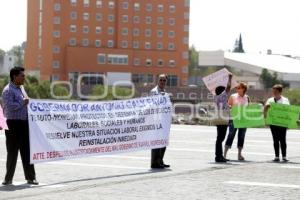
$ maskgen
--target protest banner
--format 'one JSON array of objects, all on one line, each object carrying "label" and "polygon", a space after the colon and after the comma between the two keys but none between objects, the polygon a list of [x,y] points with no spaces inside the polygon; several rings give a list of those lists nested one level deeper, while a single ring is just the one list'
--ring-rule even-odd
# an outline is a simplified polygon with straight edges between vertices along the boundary
[{"label": "protest banner", "polygon": [[8,129],[6,122],[6,118],[4,116],[2,107],[0,105],[0,128],[4,130],[4,129]]},{"label": "protest banner", "polygon": [[[228,82],[228,75],[230,72],[225,68],[224,68],[220,70],[207,76],[202,79],[204,83],[210,92],[215,95],[215,88],[219,86],[223,86],[226,87]],[[238,84],[234,76],[232,79],[231,88],[235,88]]]},{"label": "protest banner", "polygon": [[299,119],[300,111],[300,107],[298,106],[288,105],[275,103],[271,103],[267,115],[266,123],[269,125],[274,125],[282,127],[284,127],[292,129],[296,129],[298,128],[298,124],[297,123]]},{"label": "protest banner", "polygon": [[260,104],[251,104],[249,105],[243,105],[245,106],[239,105],[233,106],[231,110],[231,116],[235,128],[249,128],[260,127],[265,126],[265,121],[263,113],[263,106]]},{"label": "protest banner", "polygon": [[105,102],[76,102],[68,101],[30,100],[28,107],[28,113],[30,133],[30,159],[31,163],[36,163],[75,158],[96,155],[112,154],[165,147],[168,143],[171,121],[172,106],[168,95],[156,95],[142,98]]}]

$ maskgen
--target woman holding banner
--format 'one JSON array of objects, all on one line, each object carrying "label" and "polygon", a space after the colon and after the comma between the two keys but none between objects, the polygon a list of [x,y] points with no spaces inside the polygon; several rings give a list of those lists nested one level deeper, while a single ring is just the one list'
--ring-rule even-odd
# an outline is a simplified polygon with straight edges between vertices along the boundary
[{"label": "woman holding banner", "polygon": [[[275,157],[273,161],[275,162],[279,162],[280,161],[279,154],[279,148],[281,147],[282,156],[282,160],[285,162],[289,162],[286,156],[286,151],[287,147],[286,142],[286,136],[287,128],[273,125],[270,125],[270,127],[273,139],[273,143],[275,152]],[[265,111],[265,117],[268,110],[269,109],[271,103],[285,104],[288,105],[290,104],[288,99],[282,95],[283,86],[279,84],[275,85],[274,85],[272,89],[273,97],[269,98],[266,103],[264,111]]]},{"label": "woman holding banner", "polygon": [[[224,157],[226,159],[228,151],[231,147],[236,133],[238,129],[238,141],[237,145],[238,149],[238,160],[240,161],[244,161],[245,159],[242,155],[242,150],[244,145],[244,141],[246,132],[246,128],[234,128],[233,120],[229,120],[229,133],[225,144]],[[248,88],[246,83],[242,82],[236,87],[237,93],[231,95],[228,101],[228,104],[230,108],[236,105],[248,105],[250,101],[250,99],[248,95],[246,95],[247,89]]]},{"label": "woman holding banner", "polygon": [[226,134],[228,126],[228,118],[226,119],[225,113],[230,111],[229,110],[228,103],[227,104],[228,100],[230,94],[232,77],[232,75],[230,72],[228,82],[226,88],[224,86],[220,86],[216,87],[215,91],[216,95],[216,101],[215,99],[218,117],[220,117],[222,118],[215,123],[217,127],[217,137],[215,147],[215,162],[227,162],[227,161],[223,156],[223,149],[222,144],[226,136]]}]

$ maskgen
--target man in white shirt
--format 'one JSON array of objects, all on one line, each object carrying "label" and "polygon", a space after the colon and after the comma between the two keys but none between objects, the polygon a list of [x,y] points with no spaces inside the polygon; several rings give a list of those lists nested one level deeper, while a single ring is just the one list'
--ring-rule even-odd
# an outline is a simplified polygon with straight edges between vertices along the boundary
[{"label": "man in white shirt", "polygon": [[[151,155],[151,168],[154,169],[160,169],[169,168],[170,166],[171,165],[166,165],[163,160],[166,149],[166,147],[163,148],[153,149],[152,148]],[[150,94],[153,95],[163,95],[166,93],[165,88],[167,81],[167,75],[163,74],[160,74],[158,78],[158,84],[156,87],[151,90]]]},{"label": "man in white shirt", "polygon": [[[271,133],[272,131],[274,149],[275,151],[275,157],[273,161],[275,162],[279,162],[280,161],[279,154],[279,150],[281,147],[282,156],[282,160],[285,162],[289,161],[288,160],[286,156],[286,151],[287,147],[286,142],[286,136],[287,128],[273,125],[270,125]],[[265,116],[271,104],[272,103],[276,103],[289,105],[290,103],[288,99],[282,95],[283,86],[279,84],[275,85],[274,85],[272,89],[273,97],[269,98],[266,103],[265,108]]]}]

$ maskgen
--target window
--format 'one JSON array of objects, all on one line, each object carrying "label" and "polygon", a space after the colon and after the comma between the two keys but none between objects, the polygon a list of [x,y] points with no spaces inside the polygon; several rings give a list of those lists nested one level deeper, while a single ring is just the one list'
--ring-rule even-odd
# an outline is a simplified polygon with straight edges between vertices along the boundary
[{"label": "window", "polygon": [[174,26],[176,22],[175,18],[170,18],[169,20],[169,24],[170,26]]},{"label": "window", "polygon": [[184,14],[184,19],[189,19],[189,14],[190,13],[186,12]]},{"label": "window", "polygon": [[59,68],[60,66],[60,62],[56,60],[55,59],[52,63],[52,67],[55,68]]},{"label": "window", "polygon": [[95,40],[95,47],[99,48],[100,46],[101,48],[101,40]]},{"label": "window", "polygon": [[114,20],[114,15],[108,15],[108,20],[109,22],[113,22]]},{"label": "window", "polygon": [[115,5],[116,4],[112,1],[110,1],[109,0],[108,5],[110,9],[114,9]]},{"label": "window", "polygon": [[173,31],[169,31],[168,34],[169,39],[170,38],[174,38],[175,36],[175,32]]},{"label": "window", "polygon": [[51,75],[50,81],[53,82],[54,81],[58,81],[59,79],[59,75],[53,75],[55,74]]},{"label": "window", "polygon": [[185,44],[189,44],[189,38],[188,37],[184,37],[183,40],[184,45]]},{"label": "window", "polygon": [[107,57],[107,62],[108,64],[117,65],[128,65],[128,55],[121,55],[109,54]]},{"label": "window", "polygon": [[108,33],[109,35],[113,35],[114,33],[114,28],[113,27],[109,27],[108,29]]},{"label": "window", "polygon": [[82,46],[86,47],[89,46],[89,40],[87,39],[82,39]]},{"label": "window", "polygon": [[82,31],[84,34],[85,34],[89,33],[89,27],[87,26],[83,26]]},{"label": "window", "polygon": [[140,11],[140,3],[134,3],[134,10],[136,11]]},{"label": "window", "polygon": [[151,12],[152,10],[152,4],[148,4],[150,3],[146,4],[146,11]]},{"label": "window", "polygon": [[184,25],[184,32],[189,32],[189,25]]},{"label": "window", "polygon": [[148,15],[145,19],[146,24],[151,24],[152,22],[152,18],[149,16]]},{"label": "window", "polygon": [[89,13],[83,13],[83,20],[86,20],[84,21],[89,20]]},{"label": "window", "polygon": [[128,9],[129,5],[129,3],[127,2],[123,2],[123,7],[122,5],[123,9]]},{"label": "window", "polygon": [[139,47],[139,42],[137,41],[133,41],[133,47],[134,49],[138,49]]},{"label": "window", "polygon": [[73,11],[70,13],[70,16],[71,20],[76,20],[77,18],[77,12]]},{"label": "window", "polygon": [[100,34],[102,32],[102,28],[98,26],[96,28],[96,34]]},{"label": "window", "polygon": [[56,54],[60,53],[60,46],[55,45],[54,47],[53,45],[52,51],[55,55]]},{"label": "window", "polygon": [[159,4],[157,8],[158,10],[158,12],[163,12],[164,10],[164,6],[161,4]]},{"label": "window", "polygon": [[176,10],[176,6],[174,5],[170,5],[169,7],[169,11],[170,13],[174,13]]},{"label": "window", "polygon": [[157,24],[159,25],[163,25],[164,23],[164,18],[162,17],[158,17],[157,20]]},{"label": "window", "polygon": [[185,0],[185,7],[190,7],[190,0]]},{"label": "window", "polygon": [[134,62],[133,65],[136,66],[140,66],[140,59],[138,58],[134,58]]},{"label": "window", "polygon": [[132,82],[136,84],[142,84],[153,83],[154,81],[154,76],[151,74],[132,74]]},{"label": "window", "polygon": [[98,54],[97,57],[98,64],[106,64],[106,55],[104,54]]},{"label": "window", "polygon": [[98,8],[102,8],[102,0],[97,0],[96,3],[96,7]]},{"label": "window", "polygon": [[145,61],[146,66],[152,66],[152,60],[150,59],[146,59],[146,63]]},{"label": "window", "polygon": [[169,60],[169,66],[171,67],[175,67],[176,65],[175,60]]},{"label": "window", "polygon": [[108,40],[107,46],[110,48],[111,48],[115,45],[114,44],[113,40]]},{"label": "window", "polygon": [[188,59],[189,57],[189,53],[186,51],[182,53],[182,58],[184,59]]},{"label": "window", "polygon": [[140,23],[140,17],[138,16],[134,16],[133,18],[133,22],[136,23]]},{"label": "window", "polygon": [[175,48],[175,47],[174,43],[169,43],[168,46],[168,50],[174,50]]},{"label": "window", "polygon": [[73,6],[76,6],[77,4],[77,0],[70,0],[70,4]]},{"label": "window", "polygon": [[53,37],[55,38],[59,38],[60,36],[60,31],[56,30],[54,31],[53,32]]},{"label": "window", "polygon": [[123,23],[127,23],[128,21],[128,15],[123,15],[122,17],[122,21]]},{"label": "window", "polygon": [[178,77],[175,75],[169,75],[168,78],[167,85],[170,86],[177,86],[178,82]]},{"label": "window", "polygon": [[39,25],[38,34],[39,37],[43,36],[42,35],[42,25]]},{"label": "window", "polygon": [[128,48],[128,41],[122,41],[121,44],[122,48]]},{"label": "window", "polygon": [[39,14],[39,23],[42,24],[42,20],[43,16],[41,11]]},{"label": "window", "polygon": [[102,19],[102,14],[100,13],[96,13],[96,21],[101,21]]},{"label": "window", "polygon": [[72,46],[76,46],[77,44],[76,38],[70,38],[69,41],[69,45]]},{"label": "window", "polygon": [[84,0],[84,7],[89,7],[90,2],[88,1],[90,0]]},{"label": "window", "polygon": [[151,33],[151,29],[146,29],[145,32],[145,36],[147,37],[151,37],[152,31]]},{"label": "window", "polygon": [[70,32],[76,32],[77,30],[76,25],[70,25]]},{"label": "window", "polygon": [[133,36],[139,36],[140,34],[140,30],[138,28],[134,28],[133,31]]},{"label": "window", "polygon": [[188,66],[184,66],[183,68],[182,66],[182,73],[187,74],[188,74],[189,68],[188,70]]},{"label": "window", "polygon": [[161,59],[159,59],[157,63],[158,68],[159,67],[163,67],[164,65],[164,61]]},{"label": "window", "polygon": [[60,24],[61,22],[60,17],[54,17],[53,20],[53,24]]},{"label": "window", "polygon": [[157,49],[159,50],[163,49],[163,45],[160,41],[158,44],[157,42]]},{"label": "window", "polygon": [[54,6],[54,11],[61,11],[61,4],[59,3],[55,3]]},{"label": "window", "polygon": [[145,42],[145,49],[149,50],[150,48],[151,50],[151,43],[149,42]]},{"label": "window", "polygon": [[161,38],[162,36],[163,38],[163,30],[157,30],[157,37]]},{"label": "window", "polygon": [[122,35],[125,35],[123,36],[128,35],[128,28],[123,28],[122,31]]}]

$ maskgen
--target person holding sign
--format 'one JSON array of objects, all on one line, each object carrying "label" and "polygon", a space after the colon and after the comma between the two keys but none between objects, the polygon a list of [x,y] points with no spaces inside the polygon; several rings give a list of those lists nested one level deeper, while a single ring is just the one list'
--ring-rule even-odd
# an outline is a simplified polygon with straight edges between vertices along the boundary
[{"label": "person holding sign", "polygon": [[[273,144],[275,152],[275,157],[273,161],[275,162],[279,162],[280,161],[279,154],[279,148],[281,147],[282,156],[282,160],[285,162],[289,161],[288,160],[286,156],[286,148],[287,150],[286,138],[287,128],[285,127],[278,126],[274,125],[270,125],[270,129],[272,134],[273,140]],[[271,103],[276,103],[281,104],[290,105],[289,101],[286,97],[282,96],[283,86],[279,84],[275,85],[274,85],[272,89],[273,97],[269,98],[266,103],[264,111],[265,111],[265,117],[267,113]]]},{"label": "person holding sign", "polygon": [[5,179],[2,184],[4,185],[8,185],[12,184],[12,180],[14,175],[17,161],[18,153],[19,149],[21,155],[25,178],[28,184],[38,185],[36,178],[34,166],[30,162],[29,132],[28,117],[28,112],[27,107],[29,100],[27,95],[23,87],[23,84],[25,80],[24,68],[20,67],[15,67],[10,70],[10,77],[11,81],[5,87],[3,90],[3,104],[4,114],[7,119],[8,130],[6,132],[6,143],[7,151],[6,174]]},{"label": "person holding sign", "polygon": [[[218,115],[223,118],[227,116],[224,115],[225,112],[229,112],[228,100],[231,88],[232,75],[230,72],[229,75],[228,82],[226,88],[223,86],[219,86],[215,88],[216,99],[215,99],[217,110]],[[226,161],[228,160],[223,157],[223,149],[222,144],[226,136],[226,134],[228,126],[228,119],[223,119],[214,125],[218,126],[217,127],[217,137],[215,147],[215,161],[218,162],[228,162]]]},{"label": "person holding sign", "polygon": [[[154,169],[160,169],[169,168],[170,166],[171,165],[166,165],[163,160],[165,154],[166,148],[165,146],[164,148],[152,149],[151,154],[151,168]],[[158,84],[156,87],[151,90],[150,95],[162,95],[166,94],[165,86],[166,86],[167,79],[167,75],[165,74],[160,74],[158,77]]]},{"label": "person holding sign", "polygon": [[[233,120],[229,120],[229,133],[225,144],[224,157],[226,159],[228,151],[231,147],[236,133],[238,129],[238,144],[237,143],[238,149],[238,160],[240,161],[244,161],[245,159],[242,155],[242,150],[244,145],[244,141],[246,132],[246,128],[241,128],[237,129],[237,128],[234,127]],[[247,89],[248,88],[246,83],[242,82],[236,87],[237,93],[231,95],[228,101],[229,106],[230,108],[235,105],[248,105],[250,101],[250,99],[248,95],[246,95]]]}]

